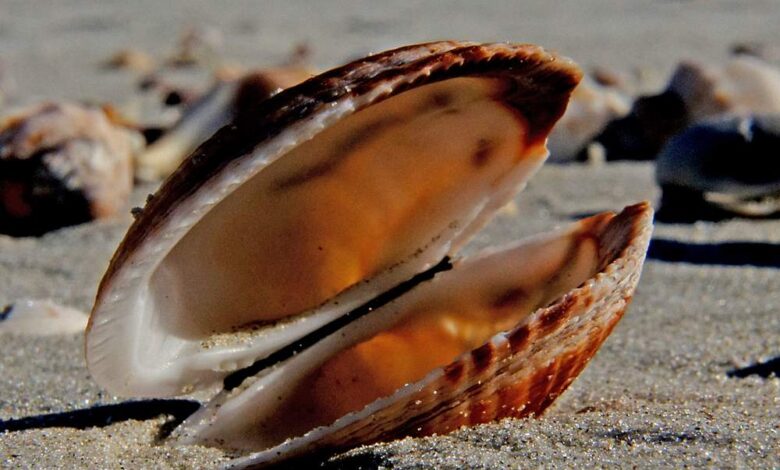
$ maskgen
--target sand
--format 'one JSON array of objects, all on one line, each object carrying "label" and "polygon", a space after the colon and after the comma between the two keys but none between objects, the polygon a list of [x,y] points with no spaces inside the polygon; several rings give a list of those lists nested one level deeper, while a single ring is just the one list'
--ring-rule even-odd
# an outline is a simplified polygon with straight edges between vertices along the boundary
[{"label": "sand", "polygon": [[311,62],[318,67],[331,67],[372,52],[411,43],[441,39],[534,42],[568,55],[587,68],[597,66],[628,73],[638,73],[647,86],[660,86],[673,66],[681,59],[722,60],[734,43],[762,43],[774,59],[780,59],[780,44],[776,27],[780,12],[774,0],[669,0],[653,2],[610,0],[515,1],[499,0],[487,3],[461,0],[447,2],[387,0],[368,5],[358,0],[336,0],[316,9],[304,0],[278,2],[232,1],[229,7],[205,0],[177,0],[163,8],[157,0],[120,1],[54,0],[3,0],[0,4],[0,60],[19,101],[62,97],[95,100],[118,100],[129,96],[136,77],[100,69],[100,64],[120,49],[135,48],[163,58],[171,53],[181,32],[191,26],[213,30],[224,56],[246,66],[265,66],[285,61],[295,44],[302,42],[311,46]]},{"label": "sand", "polygon": [[[355,449],[321,463],[330,468],[483,468],[704,466],[762,468],[780,467],[780,378],[728,378],[727,371],[780,355],[780,220],[732,221],[683,225],[656,224],[654,247],[630,310],[589,366],[542,420],[512,420],[460,430],[448,436],[404,440]],[[98,63],[122,47],[135,47],[164,56],[184,25],[211,25],[223,34],[222,53],[246,65],[282,62],[296,41],[307,40],[313,49],[312,62],[324,68],[366,52],[421,40],[445,37],[538,42],[557,49],[583,64],[644,73],[643,86],[659,85],[676,61],[689,56],[719,61],[734,41],[776,43],[780,10],[770,1],[594,2],[492,2],[486,7],[473,2],[382,2],[370,9],[355,1],[331,2],[319,12],[305,2],[251,3],[178,2],[177,8],[160,10],[157,2],[5,1],[0,4],[0,61],[11,78],[11,104],[29,102],[40,97],[123,101],[132,93],[133,76],[100,70]],[[210,468],[227,460],[221,450],[198,447],[174,447],[156,440],[166,417],[148,418],[141,410],[131,419],[93,427],[101,416],[78,414],[127,400],[107,395],[90,377],[84,365],[82,336],[37,338],[0,335],[0,431],[0,468]],[[61,230],[37,239],[0,238],[0,305],[25,297],[46,298],[87,311],[109,258],[130,221],[128,216]],[[658,200],[651,163],[546,166],[517,199],[518,214],[502,214],[470,246],[469,251],[538,232],[597,211],[615,209],[643,199]],[[135,206],[154,188],[149,186],[136,189]],[[59,427],[39,428],[48,421]]]}]

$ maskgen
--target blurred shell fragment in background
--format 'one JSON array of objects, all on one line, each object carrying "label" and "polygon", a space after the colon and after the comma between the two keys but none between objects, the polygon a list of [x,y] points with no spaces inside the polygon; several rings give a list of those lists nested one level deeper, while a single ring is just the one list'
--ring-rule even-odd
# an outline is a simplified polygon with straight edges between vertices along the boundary
[{"label": "blurred shell fragment in background", "polygon": [[292,66],[257,70],[235,77],[219,80],[200,98],[196,100],[184,113],[180,120],[158,140],[152,143],[139,157],[136,163],[136,175],[138,179],[148,181],[164,179],[174,171],[185,158],[214,133],[244,111],[245,107],[252,107],[285,88],[292,86],[312,76],[313,72],[305,67]]},{"label": "blurred shell fragment in background", "polygon": [[[681,62],[671,77],[665,90],[657,95],[640,96],[634,103],[629,114],[622,118],[611,121],[593,141],[603,146],[606,160],[647,160],[654,159],[665,143],[673,136],[693,124],[710,117],[727,114],[743,116],[755,114],[780,113],[780,70],[758,58],[739,54],[720,67],[692,61]],[[579,155],[578,160],[586,160],[586,155]]]},{"label": "blurred shell fragment in background", "polygon": [[36,236],[61,227],[82,223],[94,219],[114,216],[125,207],[132,187],[132,156],[143,144],[139,134],[114,121],[112,112],[99,108],[67,103],[45,103],[0,121],[0,232],[14,236]]}]

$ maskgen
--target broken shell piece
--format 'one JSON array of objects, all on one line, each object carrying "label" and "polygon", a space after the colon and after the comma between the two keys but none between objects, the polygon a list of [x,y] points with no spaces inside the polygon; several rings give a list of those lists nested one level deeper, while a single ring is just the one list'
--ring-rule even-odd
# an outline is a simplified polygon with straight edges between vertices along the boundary
[{"label": "broken shell piece", "polygon": [[780,70],[756,57],[741,55],[732,58],[721,67],[710,66],[694,62],[684,62],[680,64],[671,79],[667,89],[681,97],[688,113],[690,122],[696,122],[704,118],[724,113],[743,115],[752,114],[780,113]]},{"label": "broken shell piece", "polygon": [[161,396],[224,388],[175,432],[176,439],[258,452],[236,465],[259,465],[309,452],[336,449],[399,436],[437,433],[508,416],[538,415],[572,382],[623,313],[636,285],[650,235],[652,211],[646,203],[629,207],[620,214],[601,214],[554,233],[539,236],[469,259],[449,261],[526,183],[547,157],[545,140],[581,76],[575,65],[532,45],[438,42],[402,48],[364,58],[285,90],[238,115],[190,156],[164,184],[129,230],[99,288],[86,339],[87,362],[94,377],[114,394]]},{"label": "broken shell piece", "polygon": [[65,103],[52,103],[42,105],[7,119],[0,126],[0,232],[16,236],[39,235],[56,228],[114,215],[125,206],[132,186],[132,157],[141,144],[140,135],[111,121],[103,109]]},{"label": "broken shell piece", "polygon": [[628,113],[630,106],[629,99],[616,89],[600,85],[586,77],[577,87],[572,95],[568,108],[550,135],[548,143],[551,161],[566,161],[573,160],[589,141],[599,133],[609,121],[623,116]]},{"label": "broken shell piece", "polygon": [[780,147],[780,114],[752,117],[727,116],[703,121],[672,138],[659,155],[656,164],[656,180],[663,190],[662,206],[658,216],[671,220],[683,220],[701,218],[717,218],[717,211],[752,217],[769,216],[780,211],[780,167],[776,153]]},{"label": "broken shell piece", "polygon": [[[635,160],[654,159],[669,139],[690,125],[713,116],[727,114],[747,116],[753,114],[780,113],[780,70],[758,58],[742,55],[730,59],[724,66],[711,66],[691,61],[682,62],[674,72],[665,91],[656,95],[639,97],[634,103],[628,116],[611,121],[594,140],[603,146],[608,160],[630,159]],[[584,159],[584,154],[577,158]]]},{"label": "broken shell piece", "polygon": [[628,115],[611,121],[603,129],[586,148],[586,152],[582,152],[577,156],[577,160],[586,161],[590,158],[590,150],[593,144],[599,145],[606,160],[646,160],[653,159],[666,141],[688,125],[689,120],[685,104],[678,95],[669,91],[660,94],[651,96],[642,96],[635,100]]},{"label": "broken shell piece", "polygon": [[88,315],[78,310],[60,305],[50,300],[25,299],[15,302],[0,309],[0,333],[6,333],[31,336],[41,336],[62,335],[82,333],[87,325]]},{"label": "broken shell piece", "polygon": [[138,158],[136,164],[136,175],[139,180],[154,181],[165,178],[177,168],[184,158],[215,132],[228,123],[238,114],[244,112],[244,108],[253,106],[283,89],[296,84],[311,76],[309,69],[293,68],[265,69],[247,74],[238,79],[217,82],[205,95],[190,106],[175,126],[147,148]]}]

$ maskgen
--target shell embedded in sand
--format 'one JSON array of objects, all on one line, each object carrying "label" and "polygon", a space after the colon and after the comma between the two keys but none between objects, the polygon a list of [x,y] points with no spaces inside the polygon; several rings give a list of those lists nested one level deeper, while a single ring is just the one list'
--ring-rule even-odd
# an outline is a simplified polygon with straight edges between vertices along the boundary
[{"label": "shell embedded in sand", "polygon": [[86,336],[87,361],[94,377],[114,394],[154,396],[176,395],[198,389],[223,389],[174,433],[178,442],[217,445],[252,453],[235,465],[260,465],[310,452],[336,449],[399,436],[446,432],[462,425],[542,412],[573,380],[620,318],[636,285],[649,239],[652,211],[647,204],[633,205],[619,214],[604,213],[555,231],[465,259],[451,258],[522,187],[546,158],[545,140],[581,76],[574,64],[531,45],[442,42],[411,46],[371,56],[313,78],[251,107],[193,153],[165,183],[130,229],[101,284]]},{"label": "shell embedded in sand", "polygon": [[109,113],[102,109],[67,103],[49,103],[31,109],[6,119],[0,126],[0,233],[15,235],[38,235],[57,228],[115,215],[126,206],[132,184],[132,157],[142,143],[139,134],[113,122]]}]

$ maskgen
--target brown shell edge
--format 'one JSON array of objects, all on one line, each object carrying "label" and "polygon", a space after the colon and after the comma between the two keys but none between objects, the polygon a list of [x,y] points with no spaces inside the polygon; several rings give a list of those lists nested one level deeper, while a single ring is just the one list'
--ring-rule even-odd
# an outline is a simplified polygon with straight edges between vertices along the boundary
[{"label": "brown shell edge", "polygon": [[[312,78],[253,106],[246,106],[243,112],[193,152],[150,199],[128,231],[113,257],[97,291],[94,313],[115,274],[148,235],[156,231],[177,204],[194,193],[222,170],[228,163],[248,155],[259,145],[279,134],[286,126],[311,115],[332,103],[345,97],[362,95],[382,84],[405,75],[417,74],[415,79],[393,89],[383,99],[417,86],[463,76],[490,76],[512,78],[513,87],[506,89],[505,102],[525,118],[529,127],[529,141],[543,141],[556,121],[564,112],[571,92],[581,79],[581,71],[569,60],[555,56],[535,45],[479,44],[445,41],[403,47],[364,58]],[[93,314],[85,331],[90,332],[94,319]]]},{"label": "brown shell edge", "polygon": [[[360,445],[410,436],[423,436],[448,433],[462,426],[485,423],[508,417],[540,416],[565,390],[584,368],[622,317],[634,293],[651,236],[653,211],[648,201],[625,208],[619,215],[597,216],[581,222],[593,221],[593,230],[601,231],[599,250],[604,269],[593,278],[547,307],[537,310],[527,322],[465,355],[444,368],[442,373],[413,394],[335,432],[308,448],[298,448],[284,459],[312,451],[322,455]],[[560,352],[550,355],[548,351],[556,349]]]}]

